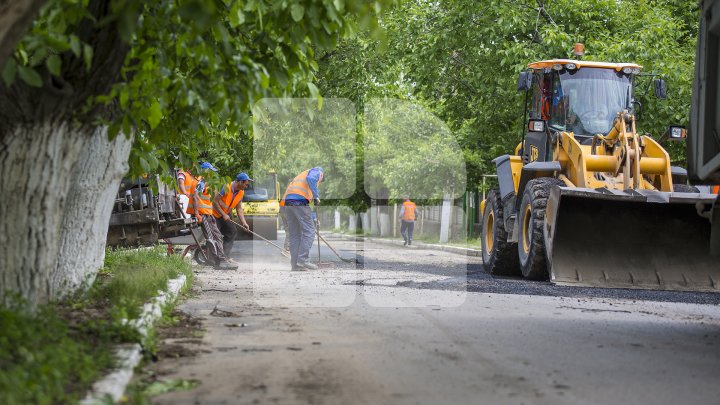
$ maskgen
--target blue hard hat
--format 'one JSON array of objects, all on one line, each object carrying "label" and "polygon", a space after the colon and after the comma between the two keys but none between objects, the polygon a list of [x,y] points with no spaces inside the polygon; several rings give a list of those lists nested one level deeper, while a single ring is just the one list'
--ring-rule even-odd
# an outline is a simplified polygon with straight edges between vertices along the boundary
[{"label": "blue hard hat", "polygon": [[242,172],[238,174],[235,179],[237,181],[244,181],[248,180],[251,181],[255,181],[249,177],[245,172]]},{"label": "blue hard hat", "polygon": [[200,163],[200,167],[201,169],[210,170],[216,172],[218,171],[211,163],[207,162],[202,162]]}]

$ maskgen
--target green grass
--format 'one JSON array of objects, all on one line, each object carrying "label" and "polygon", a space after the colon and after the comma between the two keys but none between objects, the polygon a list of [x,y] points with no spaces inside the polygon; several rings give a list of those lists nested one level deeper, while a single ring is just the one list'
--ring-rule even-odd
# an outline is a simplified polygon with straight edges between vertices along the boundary
[{"label": "green grass", "polygon": [[161,290],[166,290],[168,279],[176,278],[182,273],[191,281],[193,276],[190,265],[178,256],[169,257],[165,255],[165,250],[161,248],[155,248],[136,251],[108,251],[106,255],[105,266],[98,274],[98,278],[90,294],[95,300],[105,300],[111,302],[119,313],[118,315],[124,318],[133,318],[139,315],[140,307]]},{"label": "green grass", "polygon": [[192,278],[191,266],[178,257],[166,257],[162,248],[137,251],[108,251],[104,267],[89,291],[63,301],[41,306],[31,312],[27,304],[16,298],[10,306],[0,307],[0,403],[5,405],[74,403],[83,398],[90,386],[113,366],[112,347],[119,343],[142,342],[139,334],[122,320],[139,315],[139,307],[165,287],[168,279],[177,277],[181,272]]}]

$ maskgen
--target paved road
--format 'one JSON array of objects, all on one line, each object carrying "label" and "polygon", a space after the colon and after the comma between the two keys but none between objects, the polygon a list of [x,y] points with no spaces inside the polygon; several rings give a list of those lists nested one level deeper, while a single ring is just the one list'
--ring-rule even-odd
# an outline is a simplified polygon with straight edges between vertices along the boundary
[{"label": "paved road", "polygon": [[194,357],[162,360],[152,367],[165,378],[199,379],[201,385],[190,391],[164,394],[154,399],[159,404],[342,403],[414,404],[435,403],[481,404],[720,403],[720,295],[634,292],[627,290],[562,289],[551,285],[510,279],[493,279],[477,272],[480,259],[444,252],[419,249],[400,249],[379,244],[332,241],[347,258],[359,251],[362,265],[346,264],[333,259],[332,251],[322,249],[321,270],[289,273],[287,261],[262,242],[238,242],[231,256],[244,262],[239,272],[226,272],[197,268],[198,294],[181,305],[182,310],[201,318],[206,331],[200,341],[181,337],[179,343],[199,353]]}]

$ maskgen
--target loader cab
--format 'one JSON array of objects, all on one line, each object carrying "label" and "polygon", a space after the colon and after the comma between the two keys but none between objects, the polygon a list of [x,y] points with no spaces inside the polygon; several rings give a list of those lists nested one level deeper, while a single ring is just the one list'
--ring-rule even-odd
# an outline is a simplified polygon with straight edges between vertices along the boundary
[{"label": "loader cab", "polygon": [[[532,130],[542,126],[530,125],[527,129],[523,151],[523,162],[527,163],[537,160],[549,160],[551,151],[548,143],[549,135],[559,132],[572,132],[581,143],[588,143],[595,134],[607,134],[611,128],[617,113],[623,110],[633,110],[633,75],[640,73],[640,65],[567,60],[562,59],[536,62],[529,65],[529,72],[532,76],[531,84],[527,90],[531,91],[530,105],[528,117],[530,121],[540,120],[546,123],[541,134]],[[539,151],[537,159],[532,159],[534,150]]]}]

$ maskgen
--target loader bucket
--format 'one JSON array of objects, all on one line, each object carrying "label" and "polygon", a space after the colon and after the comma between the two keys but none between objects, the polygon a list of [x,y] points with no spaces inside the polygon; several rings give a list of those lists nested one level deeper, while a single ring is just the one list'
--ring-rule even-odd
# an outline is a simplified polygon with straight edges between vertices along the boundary
[{"label": "loader bucket", "polygon": [[709,251],[711,222],[698,214],[696,203],[712,204],[714,195],[693,193],[674,193],[640,190],[623,191],[603,189],[585,189],[557,187],[552,190],[548,201],[544,231],[551,283],[578,286],[720,292],[720,257],[711,257]]}]

